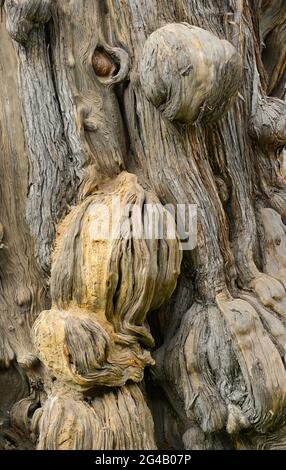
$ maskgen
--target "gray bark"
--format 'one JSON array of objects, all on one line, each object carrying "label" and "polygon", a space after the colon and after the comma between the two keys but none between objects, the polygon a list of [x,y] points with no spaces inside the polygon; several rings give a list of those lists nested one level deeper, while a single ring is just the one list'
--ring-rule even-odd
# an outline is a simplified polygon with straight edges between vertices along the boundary
[{"label": "gray bark", "polygon": [[[137,449],[168,448],[183,449],[285,449],[286,384],[285,361],[286,335],[286,185],[284,164],[286,139],[286,8],[284,0],[53,0],[6,0],[1,2],[0,95],[0,258],[0,411],[1,415],[0,446],[6,449]],[[157,204],[161,216],[167,215],[163,204],[196,204],[198,208],[198,234],[195,250],[181,252],[179,239],[117,241],[104,243],[91,236],[90,224],[98,222],[97,202],[111,206],[111,195],[118,195],[122,203]],[[142,227],[143,221],[130,217],[130,227]],[[124,216],[119,210],[117,224]]]}]

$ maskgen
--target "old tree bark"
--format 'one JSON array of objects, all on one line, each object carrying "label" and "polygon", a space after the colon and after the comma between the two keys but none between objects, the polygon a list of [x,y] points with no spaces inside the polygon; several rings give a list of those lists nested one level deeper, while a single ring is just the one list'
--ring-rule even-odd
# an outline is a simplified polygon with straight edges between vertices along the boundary
[{"label": "old tree bark", "polygon": [[[0,49],[0,239],[0,388],[0,446],[4,449],[184,449],[286,449],[286,383],[285,360],[286,336],[286,182],[283,168],[286,140],[286,2],[282,0],[1,0]],[[113,195],[122,203],[115,213],[117,228],[125,217],[120,207],[132,203],[142,208],[155,203],[161,215],[166,216],[165,204],[196,204],[198,208],[197,246],[191,251],[181,251],[179,237],[158,239],[130,238],[128,230],[143,227],[143,219],[130,213],[128,226],[113,239],[98,239],[95,228],[99,221],[98,203],[111,208]]]}]

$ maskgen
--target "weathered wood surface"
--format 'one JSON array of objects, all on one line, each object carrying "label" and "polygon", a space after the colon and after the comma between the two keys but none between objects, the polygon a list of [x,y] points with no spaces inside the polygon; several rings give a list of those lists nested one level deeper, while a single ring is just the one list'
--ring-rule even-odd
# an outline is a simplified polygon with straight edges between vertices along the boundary
[{"label": "weathered wood surface", "polygon": [[[286,184],[282,150],[286,142],[286,73],[285,52],[286,8],[284,0],[53,0],[5,0],[2,4],[0,75],[2,90],[0,98],[0,238],[1,273],[0,294],[0,373],[2,426],[0,436],[2,448],[76,449],[106,449],[167,448],[206,449],[285,448],[286,384],[285,361],[286,335]],[[198,204],[198,237],[196,249],[181,253],[178,239],[103,241],[91,235],[90,225],[98,223],[97,203],[111,204],[112,194],[119,194],[123,202],[155,202],[164,213],[163,204]],[[146,365],[146,391],[141,384]],[[141,219],[130,222],[140,227]]]}]

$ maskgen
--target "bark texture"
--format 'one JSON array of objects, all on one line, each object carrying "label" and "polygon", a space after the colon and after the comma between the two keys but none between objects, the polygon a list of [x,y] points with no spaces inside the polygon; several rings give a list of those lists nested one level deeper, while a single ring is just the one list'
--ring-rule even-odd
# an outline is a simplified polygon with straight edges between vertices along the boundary
[{"label": "bark texture", "polygon": [[[286,188],[285,169],[286,123],[286,5],[284,0],[5,0],[1,2],[0,93],[0,380],[0,448],[41,449],[286,449],[286,376],[285,367],[286,337]],[[181,251],[179,221],[163,207],[167,204],[197,204],[198,228],[196,248],[189,251]],[[159,240],[141,236],[154,222],[143,217],[143,207],[149,204],[156,205],[160,221],[179,233],[171,239],[165,235]],[[116,238],[103,241],[98,232],[106,217],[99,205],[111,208],[114,196],[121,202],[114,212]],[[122,208],[133,203],[140,210],[126,214]]]}]

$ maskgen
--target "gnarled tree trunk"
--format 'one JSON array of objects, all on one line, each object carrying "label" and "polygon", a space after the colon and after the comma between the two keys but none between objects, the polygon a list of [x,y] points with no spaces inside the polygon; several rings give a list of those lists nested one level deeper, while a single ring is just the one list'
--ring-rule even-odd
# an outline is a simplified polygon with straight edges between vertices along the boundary
[{"label": "gnarled tree trunk", "polygon": [[[37,449],[282,449],[286,447],[286,383],[285,360],[286,336],[286,182],[285,175],[286,115],[286,5],[284,0],[1,0],[0,49],[0,192],[0,271],[0,409],[1,415],[0,444],[2,448]],[[167,212],[171,205],[197,206],[197,245],[183,251],[179,218]],[[171,227],[172,237],[164,230],[162,238],[141,236],[155,224]],[[111,213],[115,237],[101,237],[98,230]],[[157,218],[144,217],[145,206],[156,207]],[[139,211],[124,211],[130,205]]]}]

